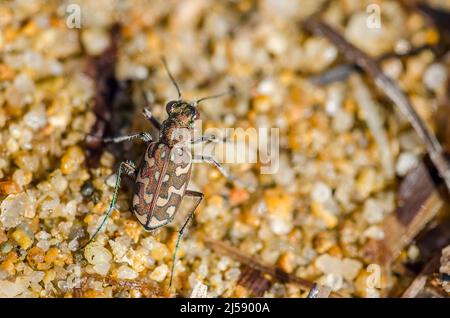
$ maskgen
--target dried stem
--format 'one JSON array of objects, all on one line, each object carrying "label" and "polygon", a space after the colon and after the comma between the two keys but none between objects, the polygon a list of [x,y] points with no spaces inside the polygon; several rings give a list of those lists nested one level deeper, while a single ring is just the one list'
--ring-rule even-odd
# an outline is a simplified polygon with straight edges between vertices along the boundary
[{"label": "dried stem", "polygon": [[111,130],[111,120],[113,116],[113,109],[112,105],[116,96],[119,84],[115,76],[114,72],[117,61],[118,47],[121,34],[121,28],[118,24],[113,26],[110,32],[111,44],[101,55],[91,58],[87,72],[89,76],[93,78],[95,85],[94,105],[93,110],[96,117],[96,120],[89,134],[98,138],[96,139],[91,138],[87,140],[86,148],[87,162],[89,166],[96,167],[104,147],[103,143],[99,141]]},{"label": "dried stem", "polygon": [[250,290],[255,297],[262,297],[266,291],[270,289],[271,284],[269,280],[264,277],[262,273],[258,270],[245,266],[241,273],[237,283],[238,284]]},{"label": "dried stem", "polygon": [[[295,275],[287,273],[278,267],[266,265],[260,262],[257,258],[248,256],[243,253],[237,249],[222,242],[210,240],[206,241],[207,246],[216,252],[230,257],[234,259],[244,265],[260,272],[268,274],[283,283],[293,283],[299,286],[303,289],[308,291],[313,288],[315,283],[301,278]],[[336,292],[332,292],[329,297],[337,298],[341,298],[342,296]]]},{"label": "dried stem", "polygon": [[416,298],[425,287],[430,276],[439,269],[439,264],[440,254],[435,256],[428,262],[420,273],[412,282],[409,286],[404,292],[401,297],[404,298]]},{"label": "dried stem", "polygon": [[167,297],[169,296],[166,291],[162,290],[154,281],[148,280],[150,281],[134,280],[120,279],[107,276],[103,276],[96,274],[87,274],[81,278],[81,286],[74,289],[74,296],[81,299],[88,278],[92,278],[96,280],[101,281],[117,288],[121,288],[137,290],[143,291],[146,290],[148,295],[152,297]]},{"label": "dried stem", "polygon": [[374,79],[376,85],[384,92],[406,117],[424,143],[431,159],[445,183],[448,190],[450,191],[450,166],[443,153],[442,147],[434,135],[428,128],[413,107],[408,98],[391,78],[384,74],[375,60],[350,43],[341,35],[330,26],[314,17],[305,21],[304,25],[307,29],[316,34],[325,36],[343,53],[349,62],[354,63],[364,70],[368,75]]},{"label": "dried stem", "polygon": [[332,289],[326,286],[320,285],[319,285],[315,283],[309,292],[307,298],[328,298],[330,294],[331,290]]},{"label": "dried stem", "polygon": [[[333,83],[333,82],[345,80],[345,79],[355,72],[360,72],[363,70],[355,63],[349,63],[347,64],[342,64],[335,67],[318,75],[312,76],[310,79],[311,82],[316,85],[323,86]],[[436,50],[440,47],[432,45],[424,45],[419,47],[410,49],[410,50],[404,53],[394,53],[394,52],[381,55],[381,56],[375,59],[379,63],[392,58],[401,58],[409,56],[413,56],[427,50]]]}]

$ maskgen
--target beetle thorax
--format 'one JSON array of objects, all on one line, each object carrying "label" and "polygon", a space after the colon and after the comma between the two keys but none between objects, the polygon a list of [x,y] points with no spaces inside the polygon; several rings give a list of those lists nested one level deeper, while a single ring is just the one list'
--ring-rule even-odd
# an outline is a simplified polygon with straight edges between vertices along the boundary
[{"label": "beetle thorax", "polygon": [[170,146],[171,146],[182,141],[187,142],[191,140],[195,120],[199,118],[199,114],[195,105],[195,104],[180,100],[178,101],[170,101],[166,106],[166,110],[169,116],[167,120],[163,122],[160,137],[161,141]]},{"label": "beetle thorax", "polygon": [[186,127],[180,126],[179,123],[169,118],[163,124],[161,130],[160,137],[160,141],[166,144],[171,147],[181,142],[188,143],[192,138],[193,129]]}]

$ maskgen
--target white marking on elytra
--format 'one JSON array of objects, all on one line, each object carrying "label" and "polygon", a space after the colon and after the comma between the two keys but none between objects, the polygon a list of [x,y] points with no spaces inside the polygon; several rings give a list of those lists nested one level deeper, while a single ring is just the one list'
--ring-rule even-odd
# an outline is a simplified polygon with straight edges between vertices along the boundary
[{"label": "white marking on elytra", "polygon": [[140,222],[141,223],[145,225],[147,223],[148,219],[147,214],[139,215],[141,214],[135,213],[134,213],[136,217]]},{"label": "white marking on elytra", "polygon": [[152,167],[155,163],[155,159],[153,158],[149,158],[147,161],[147,165],[148,167]]},{"label": "white marking on elytra", "polygon": [[150,204],[152,202],[153,198],[153,193],[149,193],[145,192],[144,195],[144,199],[145,203]]},{"label": "white marking on elytra", "polygon": [[158,171],[156,171],[154,176],[156,181],[158,181],[160,176],[160,172]]},{"label": "white marking on elytra", "polygon": [[167,220],[165,220],[159,221],[156,217],[152,217],[150,220],[150,224],[149,222],[148,227],[153,228],[161,227],[163,225],[167,223]]},{"label": "white marking on elytra", "polygon": [[187,173],[189,170],[191,166],[191,163],[188,163],[185,167],[179,166],[177,166],[175,172],[176,176],[180,176]]},{"label": "white marking on elytra", "polygon": [[[147,203],[152,202],[151,201],[150,199],[149,202],[146,201],[148,197],[146,192],[150,181],[150,178],[147,177],[143,178],[139,175],[138,176],[136,179],[136,183],[141,183],[143,184],[144,194],[144,201]],[[133,199],[133,203],[134,205],[138,205],[140,203],[139,200],[139,196],[137,195],[135,195]],[[153,194],[152,195],[153,197]]]},{"label": "white marking on elytra", "polygon": [[138,205],[140,202],[139,197],[138,195],[134,195],[133,198],[133,206],[136,205]]},{"label": "white marking on elytra", "polygon": [[174,215],[176,208],[175,206],[171,206],[167,208],[166,213],[171,217]]},{"label": "white marking on elytra", "polygon": [[156,206],[160,207],[164,207],[169,201],[172,195],[172,194],[176,194],[182,196],[185,184],[184,182],[179,189],[175,188],[174,186],[170,186],[168,190],[168,193],[167,198],[158,197],[156,204]]},{"label": "white marking on elytra", "polygon": [[166,152],[164,151],[162,151],[160,156],[162,160],[165,156]]},{"label": "white marking on elytra", "polygon": [[169,180],[170,176],[171,175],[167,174],[164,176],[163,182],[167,182]]}]

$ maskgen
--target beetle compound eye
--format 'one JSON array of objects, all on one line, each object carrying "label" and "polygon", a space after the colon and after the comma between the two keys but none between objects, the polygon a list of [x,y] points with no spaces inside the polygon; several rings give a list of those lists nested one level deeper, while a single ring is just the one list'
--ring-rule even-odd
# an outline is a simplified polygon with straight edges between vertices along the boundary
[{"label": "beetle compound eye", "polygon": [[185,110],[183,112],[184,115],[188,116],[194,120],[196,120],[199,116],[199,114],[196,108],[191,106],[192,107],[189,107]]},{"label": "beetle compound eye", "polygon": [[167,113],[170,114],[175,106],[176,106],[177,102],[175,101],[171,101],[167,103],[166,108]]},{"label": "beetle compound eye", "polygon": [[194,120],[196,120],[200,118],[200,114],[197,110],[196,108],[194,111],[194,117],[193,115]]}]

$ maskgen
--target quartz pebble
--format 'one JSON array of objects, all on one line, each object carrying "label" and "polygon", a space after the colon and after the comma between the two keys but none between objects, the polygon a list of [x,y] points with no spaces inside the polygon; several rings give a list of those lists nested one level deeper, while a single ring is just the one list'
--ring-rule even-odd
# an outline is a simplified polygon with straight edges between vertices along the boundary
[{"label": "quartz pebble", "polygon": [[312,190],[311,195],[312,200],[321,203],[323,203],[331,199],[332,195],[332,190],[329,186],[322,182],[317,182],[314,186]]},{"label": "quartz pebble", "polygon": [[25,292],[27,289],[29,285],[29,281],[27,279],[23,278],[16,278],[15,282],[11,282],[6,280],[0,280],[0,297],[7,298],[15,297]]},{"label": "quartz pebble", "polygon": [[333,117],[332,126],[333,130],[338,133],[342,133],[350,130],[353,126],[354,122],[354,118],[351,113],[347,112],[344,110],[337,110]]},{"label": "quartz pebble", "polygon": [[385,237],[385,233],[384,232],[380,227],[376,226],[371,226],[365,230],[363,234],[367,237],[373,239],[377,240],[381,240]]},{"label": "quartz pebble", "polygon": [[9,181],[5,181],[1,182],[0,180],[0,194],[4,195],[15,194],[20,192],[20,189],[18,185],[14,182]]},{"label": "quartz pebble", "polygon": [[408,258],[412,261],[416,261],[420,254],[420,252],[419,248],[415,245],[411,245],[408,249],[407,252]]},{"label": "quartz pebble", "polygon": [[25,171],[20,169],[16,169],[18,170],[15,170],[12,176],[12,178],[17,185],[21,187],[28,185],[31,182],[32,178],[32,173],[29,171]]},{"label": "quartz pebble", "polygon": [[194,287],[192,290],[190,297],[191,298],[206,298],[208,297],[207,293],[208,289],[207,285],[203,284],[200,282],[198,282]]},{"label": "quartz pebble", "polygon": [[61,159],[61,170],[63,174],[69,174],[75,172],[84,161],[84,156],[83,152],[80,147],[76,146],[72,146],[67,149],[67,150],[64,155]]},{"label": "quartz pebble", "polygon": [[[331,229],[335,227],[336,227],[337,223],[338,223],[338,219],[334,212],[330,207],[329,205],[318,202],[312,202],[311,207],[312,213],[317,217],[322,220],[327,228]],[[328,201],[331,202],[333,201]]]},{"label": "quartz pebble", "polygon": [[35,87],[34,83],[28,75],[24,73],[20,73],[14,80],[14,83],[6,93],[6,97],[10,105],[13,105],[18,107],[22,107],[26,104],[31,102],[31,94]]},{"label": "quartz pebble", "polygon": [[[334,61],[337,56],[337,49],[326,40],[322,38],[312,38],[306,41],[304,50],[305,60],[304,58],[305,63],[303,66],[308,70],[316,72],[320,71],[326,68],[330,64]],[[306,61],[310,61],[314,57],[316,63],[306,63]]]},{"label": "quartz pebble", "polygon": [[97,243],[93,242],[86,246],[84,250],[84,255],[89,263],[94,265],[93,270],[101,275],[106,275],[111,267],[111,262],[112,256],[110,252],[105,248]]},{"label": "quartz pebble", "polygon": [[11,194],[4,199],[0,205],[0,221],[6,229],[15,227],[20,224],[25,214],[30,215],[34,212],[34,208],[31,201],[26,193],[22,193],[18,194]]},{"label": "quartz pebble", "polygon": [[321,271],[326,274],[330,274],[334,275],[338,277],[342,277],[350,281],[355,278],[362,267],[361,262],[353,259],[347,258],[341,259],[331,256],[328,254],[322,254],[316,259],[315,264],[317,268]]},{"label": "quartz pebble", "polygon": [[410,152],[403,152],[399,155],[396,166],[396,174],[402,177],[404,176],[413,168],[419,163],[419,161],[418,157],[414,154]]},{"label": "quartz pebble", "polygon": [[445,66],[441,64],[437,63],[436,63],[429,65],[425,72],[423,77],[423,81],[426,87],[430,89],[430,90],[437,91],[440,89],[442,89],[446,82],[447,78],[447,70]]},{"label": "quartz pebble", "polygon": [[117,277],[120,279],[128,279],[132,280],[137,278],[138,277],[138,273],[126,265],[122,265],[122,266],[118,268],[117,273]]},{"label": "quartz pebble", "polygon": [[[380,19],[379,21],[380,25],[378,25],[375,20],[372,20],[373,16],[368,16],[363,10],[351,16],[346,28],[345,33],[346,36],[350,41],[369,54],[375,56],[382,54],[384,52],[393,48],[395,44],[395,40],[398,30],[386,27],[386,19]],[[396,16],[399,21],[401,16]],[[367,27],[370,22],[371,27]]]},{"label": "quartz pebble", "polygon": [[150,275],[150,279],[154,280],[158,282],[159,282],[163,281],[166,277],[169,271],[169,269],[167,265],[166,264],[162,264],[154,269]]},{"label": "quartz pebble", "polygon": [[109,187],[114,188],[115,184],[116,184],[117,176],[115,173],[106,178],[105,182]]},{"label": "quartz pebble", "polygon": [[327,286],[333,291],[337,291],[341,289],[343,285],[344,282],[343,277],[335,274],[328,274],[323,276],[319,279],[319,283],[322,285]]},{"label": "quartz pebble", "polygon": [[364,205],[363,212],[363,216],[368,223],[373,224],[378,223],[382,221],[384,217],[384,207],[382,203],[376,200],[372,199],[368,199],[365,203]]},{"label": "quartz pebble", "polygon": [[28,112],[29,113],[25,114],[24,119],[25,124],[34,130],[38,130],[46,125],[47,119],[45,110],[43,106],[38,106],[40,107],[36,107]]},{"label": "quartz pebble", "polygon": [[91,55],[98,55],[104,51],[109,45],[110,41],[108,33],[103,29],[94,28],[92,29],[85,29],[82,34],[82,41],[87,51]]},{"label": "quartz pebble", "polygon": [[17,228],[12,234],[12,238],[18,243],[21,248],[25,250],[27,249],[32,245],[33,241],[32,233],[21,228]]},{"label": "quartz pebble", "polygon": [[[46,251],[50,248],[51,244],[48,240],[41,240],[35,245],[40,248],[44,251]],[[70,246],[70,243],[69,244]]]}]

